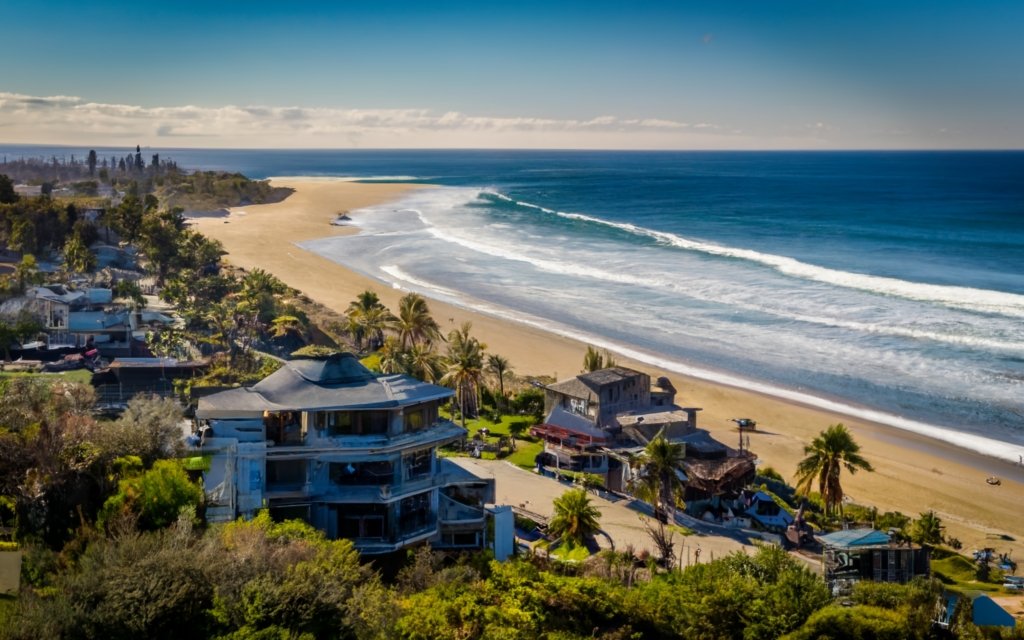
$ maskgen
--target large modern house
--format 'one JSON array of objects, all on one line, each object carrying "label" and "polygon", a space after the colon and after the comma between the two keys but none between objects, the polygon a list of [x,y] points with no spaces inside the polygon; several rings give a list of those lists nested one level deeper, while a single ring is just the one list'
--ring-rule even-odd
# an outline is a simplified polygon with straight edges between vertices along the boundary
[{"label": "large modern house", "polygon": [[[196,416],[202,426],[199,447],[212,458],[205,476],[209,507],[206,518],[213,522],[251,516],[266,507],[274,518],[301,518],[335,538],[351,538],[362,553],[387,553],[424,541],[441,548],[493,548],[499,560],[511,552],[512,510],[494,506],[494,481],[481,479],[438,457],[437,448],[465,437],[465,430],[438,415],[438,408],[454,394],[450,389],[421,382],[404,375],[377,376],[368,370],[351,354],[337,354],[325,359],[294,360],[252,387],[227,390],[200,399]],[[484,539],[490,528],[492,539]]]}]

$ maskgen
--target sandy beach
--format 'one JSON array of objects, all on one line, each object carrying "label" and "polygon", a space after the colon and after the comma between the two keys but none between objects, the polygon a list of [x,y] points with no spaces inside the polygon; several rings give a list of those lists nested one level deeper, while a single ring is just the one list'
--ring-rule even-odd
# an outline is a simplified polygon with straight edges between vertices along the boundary
[{"label": "sandy beach", "polygon": [[[699,424],[732,446],[739,438],[730,417],[752,417],[758,421],[758,431],[750,434],[750,448],[768,465],[790,478],[807,442],[828,425],[841,422],[851,428],[876,472],[844,476],[843,488],[853,501],[914,516],[931,508],[944,520],[948,534],[960,538],[966,550],[991,546],[1000,552],[1011,551],[1018,562],[1024,558],[1024,469],[893,428],[719,384],[672,374],[680,405],[703,407]],[[274,178],[273,185],[293,187],[297,191],[281,203],[234,208],[227,217],[194,218],[195,229],[224,243],[228,262],[243,268],[261,267],[328,307],[342,312],[360,291],[372,288],[392,310],[405,292],[360,275],[326,259],[298,248],[295,243],[325,236],[356,233],[355,227],[329,225],[338,213],[395,200],[411,189],[430,188],[418,185],[359,183],[324,179]],[[579,372],[587,345],[563,337],[432,300],[431,311],[445,333],[467,320],[489,351],[507,357],[519,375],[550,375],[562,380]],[[618,363],[664,376],[648,366],[619,357]],[[986,485],[985,478],[994,475],[1002,479],[1001,486]]]}]

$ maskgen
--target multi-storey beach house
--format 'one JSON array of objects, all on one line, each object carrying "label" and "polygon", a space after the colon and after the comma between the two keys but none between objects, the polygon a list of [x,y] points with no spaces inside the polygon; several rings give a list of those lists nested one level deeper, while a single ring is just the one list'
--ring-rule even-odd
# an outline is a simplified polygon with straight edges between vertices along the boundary
[{"label": "multi-storey beach house", "polygon": [[697,427],[697,418],[700,408],[676,406],[676,389],[666,377],[659,377],[652,383],[651,377],[645,373],[622,367],[612,367],[578,375],[545,387],[545,421],[531,428],[531,434],[545,441],[545,451],[539,462],[559,473],[564,470],[595,474],[602,477],[606,487],[614,491],[625,491],[638,469],[633,468],[636,457],[651,440],[660,435],[671,441],[685,445],[686,456],[681,475],[686,475],[686,501],[708,500],[721,496],[737,497],[740,491],[754,476],[754,457],[749,451],[737,451],[713,439],[707,431]]},{"label": "multi-storey beach house", "polygon": [[351,538],[362,553],[385,553],[426,541],[437,547],[493,548],[499,559],[511,551],[512,513],[507,507],[494,507],[494,479],[480,479],[437,456],[437,448],[465,437],[465,430],[438,414],[439,406],[452,396],[453,391],[402,375],[375,376],[351,354],[337,354],[325,359],[295,359],[252,387],[227,390],[199,399],[197,414],[201,450],[210,460],[204,476],[208,497],[207,519],[214,522],[252,516],[258,509],[268,508],[273,518],[301,518],[335,538]]}]

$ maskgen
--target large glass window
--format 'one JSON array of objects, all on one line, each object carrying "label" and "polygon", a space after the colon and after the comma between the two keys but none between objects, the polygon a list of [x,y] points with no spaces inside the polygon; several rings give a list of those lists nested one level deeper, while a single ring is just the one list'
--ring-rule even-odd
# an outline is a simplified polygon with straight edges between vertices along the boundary
[{"label": "large glass window", "polygon": [[387,506],[375,504],[345,505],[338,514],[339,533],[341,537],[359,539],[380,539],[385,538],[387,529]]},{"label": "large glass window", "polygon": [[404,432],[415,432],[431,426],[438,420],[438,406],[436,401],[426,402],[405,408],[403,413],[404,417]]},{"label": "large glass window", "polygon": [[403,457],[404,476],[407,481],[420,479],[431,474],[433,466],[433,449],[427,449],[412,453]]},{"label": "large glass window", "polygon": [[287,488],[295,488],[300,487],[306,483],[306,460],[283,460],[281,461],[267,461],[266,465],[267,479],[267,486],[268,490]]},{"label": "large glass window", "polygon": [[435,522],[431,508],[431,496],[429,492],[411,496],[400,501],[399,509],[399,533],[404,534],[411,534],[432,526]]},{"label": "large glass window", "polygon": [[389,411],[328,411],[317,413],[314,420],[317,430],[326,428],[330,436],[353,435],[379,435],[387,433],[390,416]]},{"label": "large glass window", "polygon": [[351,486],[363,486],[388,485],[392,483],[394,474],[392,462],[386,461],[364,462],[331,463],[329,469],[331,481],[336,484]]},{"label": "large glass window", "polygon": [[296,412],[281,412],[279,413],[265,413],[264,418],[264,423],[266,430],[267,438],[278,445],[303,445],[305,434],[301,425],[300,414]]}]

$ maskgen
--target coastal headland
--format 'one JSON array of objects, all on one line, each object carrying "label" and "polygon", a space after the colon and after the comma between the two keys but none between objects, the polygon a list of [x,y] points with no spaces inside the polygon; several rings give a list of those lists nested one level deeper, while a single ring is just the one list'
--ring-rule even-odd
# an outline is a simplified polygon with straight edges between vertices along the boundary
[{"label": "coastal headland", "polygon": [[[841,421],[853,431],[865,457],[875,466],[875,472],[843,476],[844,491],[855,503],[876,506],[880,512],[896,510],[912,516],[933,509],[942,519],[948,535],[961,539],[965,550],[989,547],[1024,559],[1024,468],[895,428],[726,385],[657,370],[649,365],[616,356],[620,364],[658,375],[668,375],[678,390],[681,405],[703,407],[698,423],[724,442],[734,445],[739,438],[731,418],[748,417],[758,420],[758,429],[750,434],[750,447],[766,465],[790,479],[807,443],[827,426]],[[297,246],[300,242],[328,236],[358,233],[357,227],[329,224],[340,213],[396,200],[413,189],[431,188],[425,185],[368,183],[318,178],[274,178],[273,186],[295,188],[295,192],[282,202],[232,208],[226,217],[198,217],[191,222],[200,232],[223,243],[230,263],[246,269],[261,267],[330,309],[342,312],[359,293],[370,288],[393,310],[405,292],[364,276]],[[562,380],[579,372],[587,345],[546,331],[432,300],[431,312],[445,333],[467,321],[472,322],[474,335],[487,345],[487,352],[504,355],[518,375],[550,375]],[[1000,486],[985,483],[988,476],[1000,477]]]}]

